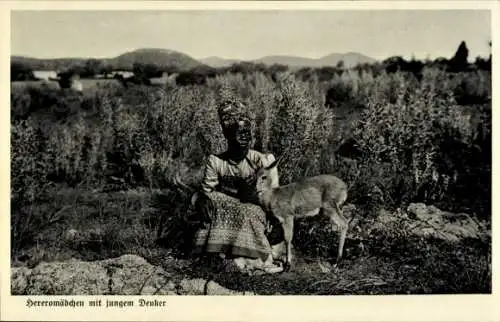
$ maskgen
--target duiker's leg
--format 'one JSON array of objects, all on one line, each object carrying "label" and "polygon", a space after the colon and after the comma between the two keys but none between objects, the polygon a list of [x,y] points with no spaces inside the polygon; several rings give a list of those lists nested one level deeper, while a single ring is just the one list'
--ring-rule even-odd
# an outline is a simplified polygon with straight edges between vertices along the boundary
[{"label": "duiker's leg", "polygon": [[342,258],[344,245],[348,229],[348,221],[343,215],[341,210],[339,206],[335,203],[332,207],[325,207],[323,210],[326,216],[328,215],[332,224],[332,231],[335,230],[333,226],[335,223],[339,227],[339,231],[338,252],[335,267],[339,264]]},{"label": "duiker's leg", "polygon": [[292,245],[293,233],[294,221],[293,217],[288,217],[283,220],[282,225],[284,234],[284,238],[286,246],[286,256],[285,271],[289,271],[291,267],[292,257]]}]

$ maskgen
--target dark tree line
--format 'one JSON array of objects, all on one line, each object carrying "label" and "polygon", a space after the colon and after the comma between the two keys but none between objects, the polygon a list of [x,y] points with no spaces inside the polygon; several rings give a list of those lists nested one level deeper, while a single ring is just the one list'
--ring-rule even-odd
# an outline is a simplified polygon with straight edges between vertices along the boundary
[{"label": "dark tree line", "polygon": [[399,56],[389,58],[383,61],[383,66],[386,72],[391,73],[401,71],[413,73],[417,78],[420,78],[422,70],[426,66],[436,67],[452,73],[457,73],[477,69],[491,71],[491,53],[488,59],[485,59],[481,57],[477,57],[472,65],[468,60],[469,56],[469,50],[465,42],[463,40],[459,45],[454,55],[449,59],[441,57],[436,59],[433,61],[428,61],[424,62],[413,59],[408,61]]},{"label": "dark tree line", "polygon": [[11,81],[22,81],[35,80],[35,77],[32,69],[26,65],[22,63],[18,62],[11,62]]}]

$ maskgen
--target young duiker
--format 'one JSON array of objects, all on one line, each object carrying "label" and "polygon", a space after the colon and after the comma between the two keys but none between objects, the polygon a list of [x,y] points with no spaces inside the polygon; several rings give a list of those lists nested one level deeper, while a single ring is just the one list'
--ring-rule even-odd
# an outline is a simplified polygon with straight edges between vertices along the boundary
[{"label": "young duiker", "polygon": [[338,251],[335,267],[337,266],[342,258],[344,244],[348,228],[349,222],[343,215],[341,208],[347,198],[347,185],[340,179],[331,175],[320,175],[308,178],[283,186],[273,187],[272,177],[268,174],[280,163],[280,158],[267,167],[261,168],[256,174],[256,192],[258,197],[258,201],[261,206],[279,220],[283,229],[286,248],[286,270],[290,269],[292,260],[291,245],[293,234],[294,219],[298,218],[311,217],[320,214],[328,217],[332,224],[336,224],[340,229]]}]

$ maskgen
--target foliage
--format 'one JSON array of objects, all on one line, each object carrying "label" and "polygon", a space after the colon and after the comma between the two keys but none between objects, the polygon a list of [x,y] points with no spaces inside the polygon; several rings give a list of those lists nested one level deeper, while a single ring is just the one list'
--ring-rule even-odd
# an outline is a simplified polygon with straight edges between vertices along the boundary
[{"label": "foliage", "polygon": [[[159,88],[136,86],[125,89],[101,87],[91,95],[82,95],[69,90],[28,87],[12,93],[12,125],[23,120],[31,120],[30,127],[45,134],[38,140],[55,153],[47,156],[44,149],[36,153],[51,159],[52,169],[45,171],[60,182],[81,183],[96,186],[117,180],[130,187],[138,186],[162,187],[173,172],[172,164],[183,164],[200,168],[206,155],[224,149],[224,143],[215,108],[216,95],[222,86],[228,87],[245,102],[255,118],[255,147],[278,156],[287,153],[287,160],[282,166],[282,182],[286,183],[304,176],[325,172],[334,172],[350,176],[365,173],[366,177],[351,178],[359,182],[378,181],[373,185],[384,187],[387,200],[392,200],[394,205],[416,199],[437,202],[450,198],[450,193],[471,169],[473,162],[477,144],[481,144],[484,160],[489,160],[485,138],[492,135],[490,126],[482,120],[481,136],[483,141],[478,141],[477,117],[488,118],[488,109],[468,108],[458,104],[486,104],[491,92],[491,76],[478,71],[454,74],[452,78],[444,71],[425,68],[420,81],[406,73],[382,73],[377,76],[364,72],[348,71],[323,83],[317,77],[305,82],[290,72],[277,73],[273,76],[263,73],[217,75],[202,85],[170,86]],[[349,139],[353,140],[360,153],[355,168],[340,166],[340,156],[334,153]],[[447,191],[429,192],[437,186],[442,187],[443,176],[453,178]],[[446,141],[458,144],[452,155],[443,147]],[[347,120],[337,118],[346,110],[353,111]],[[482,182],[481,194],[488,191],[489,182]],[[30,153],[25,158],[36,157]]]},{"label": "foliage", "polygon": [[47,174],[51,167],[50,161],[51,149],[45,145],[45,141],[39,128],[36,128],[31,120],[23,120],[11,126],[11,196],[12,224],[11,223],[13,248],[16,252],[23,244],[30,242],[37,229],[43,226],[45,220],[36,213],[31,211],[34,205],[45,197],[50,184]]},{"label": "foliage", "polygon": [[469,51],[465,42],[463,41],[462,41],[459,46],[454,56],[450,59],[449,66],[449,70],[455,72],[463,71],[468,65],[468,57]]},{"label": "foliage", "polygon": [[134,76],[139,77],[152,78],[157,77],[161,77],[163,73],[163,71],[153,64],[141,64],[135,63],[133,66],[132,72],[134,73]]},{"label": "foliage", "polygon": [[16,61],[12,62],[11,63],[11,68],[10,66],[11,74],[11,81],[21,81],[34,80],[35,78],[33,71],[29,66],[20,62],[14,62]]},{"label": "foliage", "polygon": [[39,87],[29,86],[19,91],[14,91],[11,95],[12,104],[11,111],[11,118],[14,123],[20,120],[25,120],[30,118],[37,119],[35,125],[41,122],[47,123],[69,118],[73,115],[80,114],[88,103],[85,98],[81,94],[70,89],[65,89],[55,88],[45,84]]}]

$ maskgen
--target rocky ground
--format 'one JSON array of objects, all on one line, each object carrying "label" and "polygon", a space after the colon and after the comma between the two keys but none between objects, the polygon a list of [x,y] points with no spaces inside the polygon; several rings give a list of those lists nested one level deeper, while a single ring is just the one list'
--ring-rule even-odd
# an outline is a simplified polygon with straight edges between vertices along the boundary
[{"label": "rocky ground", "polygon": [[[411,204],[406,210],[393,212],[382,211],[374,220],[362,222],[358,219],[353,222],[346,249],[346,259],[338,270],[333,270],[330,260],[305,254],[295,249],[297,259],[291,272],[270,275],[248,276],[225,270],[222,262],[195,263],[191,260],[176,258],[172,255],[166,255],[160,260],[148,260],[133,253],[103,260],[87,261],[73,259],[64,261],[40,262],[32,268],[22,265],[12,267],[11,288],[14,295],[94,295],[98,294],[129,295],[249,295],[278,294],[404,294],[469,292],[482,293],[491,291],[490,230],[486,222],[478,220],[469,215],[444,212],[435,207],[422,204]],[[83,232],[66,231],[67,235],[78,234],[81,240]],[[89,231],[88,235],[95,235],[96,231]],[[476,285],[479,279],[482,285]]]}]

